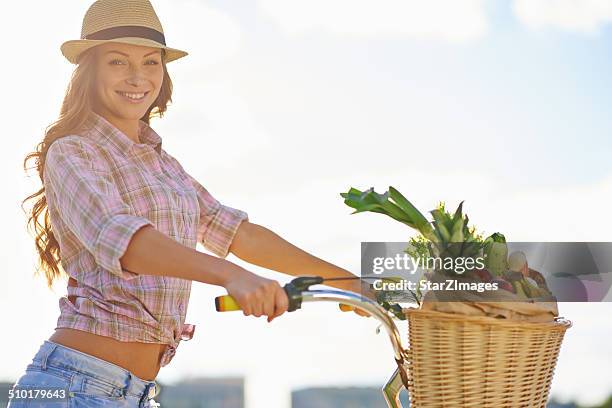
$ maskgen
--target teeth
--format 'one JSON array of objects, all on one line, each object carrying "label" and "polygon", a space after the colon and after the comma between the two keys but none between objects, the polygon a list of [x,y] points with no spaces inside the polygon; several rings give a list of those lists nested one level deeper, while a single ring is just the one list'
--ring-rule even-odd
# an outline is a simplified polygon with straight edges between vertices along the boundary
[{"label": "teeth", "polygon": [[133,93],[129,93],[119,92],[120,94],[128,97],[131,99],[142,99],[145,95],[145,93],[137,93],[139,94]]}]

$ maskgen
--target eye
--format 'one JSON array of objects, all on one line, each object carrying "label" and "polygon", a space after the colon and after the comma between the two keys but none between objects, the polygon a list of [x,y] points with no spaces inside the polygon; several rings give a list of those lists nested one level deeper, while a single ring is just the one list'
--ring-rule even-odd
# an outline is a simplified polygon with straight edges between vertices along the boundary
[{"label": "eye", "polygon": [[152,60],[148,60],[147,63],[153,63],[149,65],[158,65],[159,63],[158,61],[151,59]]},{"label": "eye", "polygon": [[118,59],[113,59],[115,60],[112,60],[108,63],[111,65],[117,65],[116,62],[122,63],[122,61]]}]

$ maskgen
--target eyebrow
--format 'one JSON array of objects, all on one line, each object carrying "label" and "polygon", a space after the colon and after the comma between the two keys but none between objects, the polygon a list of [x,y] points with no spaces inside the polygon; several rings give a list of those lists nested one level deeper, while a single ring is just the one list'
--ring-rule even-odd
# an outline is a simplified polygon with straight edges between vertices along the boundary
[{"label": "eyebrow", "polygon": [[[127,57],[129,57],[129,55],[125,53],[116,50],[113,50],[106,52],[106,54],[113,53],[117,53]],[[159,51],[154,51],[152,52],[147,54],[143,56],[143,58],[153,54],[159,54]]]}]

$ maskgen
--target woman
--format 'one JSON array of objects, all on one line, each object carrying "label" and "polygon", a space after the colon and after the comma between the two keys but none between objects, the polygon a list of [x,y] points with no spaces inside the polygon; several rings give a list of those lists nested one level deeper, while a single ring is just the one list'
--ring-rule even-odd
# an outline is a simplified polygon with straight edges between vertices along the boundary
[{"label": "woman", "polygon": [[[61,275],[59,264],[69,277],[68,296],[60,299],[60,314],[54,334],[44,342],[14,388],[58,389],[57,398],[45,400],[45,406],[148,407],[156,393],[155,379],[160,369],[170,362],[180,341],[192,338],[195,326],[184,323],[192,280],[222,286],[237,300],[245,315],[266,316],[269,323],[288,308],[288,298],[278,282],[258,276],[224,259],[229,252],[252,264],[293,275],[315,274],[325,277],[354,277],[351,273],[302,251],[266,228],[250,222],[247,213],[221,204],[162,147],[162,139],[148,124],[153,115],[162,116],[171,98],[172,84],[165,64],[188,54],[166,46],[162,27],[149,1],[97,0],[88,10],[83,21],[81,39],[63,43],[61,51],[76,66],[57,121],[47,129],[44,139],[24,162],[35,157],[43,187],[23,201],[38,197],[29,220],[36,232],[36,245],[49,287]],[[357,292],[364,289],[357,279],[335,282],[336,287]],[[23,406],[32,400],[14,398],[8,407]],[[217,256],[195,251],[198,242]]]}]

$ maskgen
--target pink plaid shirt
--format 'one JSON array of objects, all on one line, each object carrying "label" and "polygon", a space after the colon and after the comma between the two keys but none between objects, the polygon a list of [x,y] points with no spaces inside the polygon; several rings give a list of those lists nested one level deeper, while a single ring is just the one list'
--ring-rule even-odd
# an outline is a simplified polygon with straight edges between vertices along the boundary
[{"label": "pink plaid shirt", "polygon": [[92,112],[87,124],[87,131],[80,135],[68,135],[53,142],[48,149],[44,171],[44,184],[52,228],[60,246],[61,266],[70,277],[67,296],[59,299],[60,314],[56,326],[86,331],[123,341],[168,344],[159,365],[164,366],[170,362],[180,341],[192,339],[195,326],[184,322],[191,289],[191,281],[172,277],[138,274],[122,269],[120,261],[133,234],[143,226],[150,225],[186,246],[194,248],[198,242],[215,255],[225,258],[240,223],[248,218],[247,213],[221,204],[197,181],[184,170],[177,160],[161,148],[162,138],[144,122],[139,123],[140,143],[136,143],[101,116]]}]

